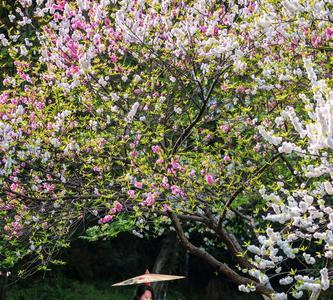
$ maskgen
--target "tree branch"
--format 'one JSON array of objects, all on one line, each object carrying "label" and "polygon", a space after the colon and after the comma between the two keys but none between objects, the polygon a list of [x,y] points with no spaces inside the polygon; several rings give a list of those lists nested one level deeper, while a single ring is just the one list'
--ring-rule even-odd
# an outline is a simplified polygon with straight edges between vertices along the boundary
[{"label": "tree branch", "polygon": [[214,80],[210,87],[206,96],[204,95],[203,90],[201,84],[198,84],[199,87],[201,92],[201,96],[203,103],[203,105],[197,116],[193,121],[183,132],[177,140],[173,148],[172,153],[173,154],[175,154],[181,145],[188,136],[195,125],[199,122],[203,115],[207,107],[207,105],[215,87],[219,80],[220,76],[226,72],[231,66],[227,66],[222,71],[217,73],[215,76]]},{"label": "tree branch", "polygon": [[177,216],[172,212],[168,212],[169,216],[171,219],[176,230],[178,236],[183,247],[187,250],[192,254],[195,255],[204,260],[214,268],[218,272],[224,275],[238,285],[243,284],[245,285],[250,284],[256,287],[256,293],[267,295],[271,295],[275,291],[267,287],[262,284],[248,278],[241,276],[225,264],[219,261],[209,253],[195,246],[191,243],[189,241],[185,236],[184,232]]},{"label": "tree branch", "polygon": [[239,263],[242,267],[251,269],[255,267],[250,263],[248,259],[243,257],[238,254],[240,254],[244,251],[241,246],[238,242],[235,237],[230,234],[223,228],[218,226],[217,220],[216,219],[212,214],[209,208],[205,207],[204,209],[205,213],[209,219],[210,223],[206,223],[208,227],[216,232],[220,239],[221,239],[228,249],[230,253],[233,257],[237,263]]},{"label": "tree branch", "polygon": [[229,207],[239,194],[244,191],[251,179],[257,175],[261,174],[262,173],[272,164],[281,156],[281,153],[277,153],[279,154],[274,155],[266,164],[256,170],[251,177],[247,179],[243,185],[234,192],[225,204],[222,212],[219,219],[218,223],[218,227],[221,227],[221,224]]}]

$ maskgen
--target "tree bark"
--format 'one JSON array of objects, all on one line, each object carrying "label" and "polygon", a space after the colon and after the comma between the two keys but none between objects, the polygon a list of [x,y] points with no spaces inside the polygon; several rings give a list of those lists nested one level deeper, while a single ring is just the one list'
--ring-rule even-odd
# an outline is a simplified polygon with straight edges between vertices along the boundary
[{"label": "tree bark", "polygon": [[[153,270],[153,273],[171,274],[174,270],[177,263],[177,259],[179,254],[179,244],[177,238],[176,232],[171,232],[163,239],[161,249],[156,259]],[[159,283],[153,283],[153,287],[155,295],[155,300],[166,300],[167,287],[168,283],[166,282],[161,282]]]}]

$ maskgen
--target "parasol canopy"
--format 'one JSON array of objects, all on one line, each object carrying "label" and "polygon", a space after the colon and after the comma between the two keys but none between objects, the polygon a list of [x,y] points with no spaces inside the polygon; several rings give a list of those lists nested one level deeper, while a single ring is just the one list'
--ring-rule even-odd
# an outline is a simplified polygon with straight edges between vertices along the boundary
[{"label": "parasol canopy", "polygon": [[131,278],[121,282],[111,285],[114,286],[121,286],[139,284],[148,284],[152,282],[167,281],[181,279],[186,278],[183,276],[170,275],[162,274],[155,274],[147,272],[145,274]]}]

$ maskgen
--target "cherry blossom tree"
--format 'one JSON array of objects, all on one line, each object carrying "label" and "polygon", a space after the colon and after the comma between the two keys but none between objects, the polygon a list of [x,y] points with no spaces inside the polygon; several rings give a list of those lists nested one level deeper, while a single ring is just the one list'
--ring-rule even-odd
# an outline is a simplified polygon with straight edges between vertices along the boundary
[{"label": "cherry blossom tree", "polygon": [[[86,232],[90,240],[110,236],[122,231],[132,231],[135,235],[151,234],[160,235],[171,227],[175,230],[184,248],[206,261],[218,272],[231,279],[244,292],[254,291],[271,299],[287,299],[288,293],[297,298],[308,289],[312,300],[329,287],[330,265],[330,207],[325,202],[331,191],[329,150],[331,146],[330,127],[330,62],[325,59],[331,56],[331,4],[290,1],[279,3],[272,1],[137,1],[37,1],[21,0],[7,8],[6,23],[11,24],[1,34],[1,60],[12,66],[4,71],[0,100],[1,106],[0,175],[1,253],[0,268],[5,272],[28,257],[31,268],[21,267],[19,274],[26,277],[34,268],[46,269],[54,259],[57,250],[65,246],[78,225],[89,220],[96,223]],[[232,256],[233,262],[221,262],[209,252],[209,246],[222,244]],[[202,245],[193,245],[190,235],[191,230],[201,231],[206,237]],[[302,261],[303,269],[288,269],[288,263],[293,260]],[[322,80],[318,80],[312,63],[319,67]]]}]

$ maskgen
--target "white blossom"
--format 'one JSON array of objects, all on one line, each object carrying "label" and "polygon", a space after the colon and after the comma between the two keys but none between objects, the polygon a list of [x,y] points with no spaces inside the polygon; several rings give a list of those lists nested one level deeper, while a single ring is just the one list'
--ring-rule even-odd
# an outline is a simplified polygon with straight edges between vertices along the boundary
[{"label": "white blossom", "polygon": [[274,293],[276,294],[272,294],[272,299],[275,300],[286,300],[288,299],[287,294],[283,293]]},{"label": "white blossom", "polygon": [[328,269],[326,268],[322,268],[324,269],[320,270],[321,278],[321,285],[323,290],[327,290],[330,286],[330,283],[328,275]]},{"label": "white blossom", "polygon": [[280,144],[282,141],[282,139],[283,138],[274,136],[272,131],[269,132],[265,130],[263,126],[259,126],[258,128],[260,133],[263,137],[266,140],[270,143],[276,146]]},{"label": "white blossom", "polygon": [[245,292],[248,293],[255,291],[255,287],[253,286],[246,286],[243,284],[238,286],[239,291]]},{"label": "white blossom", "polygon": [[291,276],[287,276],[287,277],[280,279],[279,282],[281,285],[288,285],[292,283],[293,282],[293,278]]},{"label": "white blossom", "polygon": [[131,109],[128,114],[126,119],[128,123],[132,122],[133,119],[136,114],[138,109],[140,105],[139,102],[136,102],[132,105]]},{"label": "white blossom", "polygon": [[174,107],[174,111],[178,114],[181,114],[182,113],[182,109],[179,107]]}]

